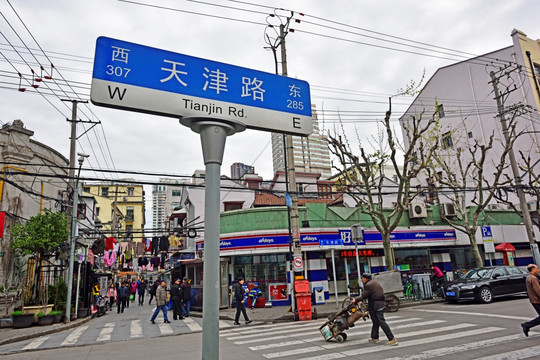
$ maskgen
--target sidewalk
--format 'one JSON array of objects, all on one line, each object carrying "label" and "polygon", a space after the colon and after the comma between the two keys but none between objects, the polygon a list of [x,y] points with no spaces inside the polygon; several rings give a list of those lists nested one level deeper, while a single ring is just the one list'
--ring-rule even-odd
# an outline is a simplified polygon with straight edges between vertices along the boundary
[{"label": "sidewalk", "polygon": [[[10,343],[31,339],[77,327],[90,321],[93,317],[86,317],[86,318],[74,320],[68,324],[61,323],[43,327],[35,325],[28,328],[19,329],[7,328],[0,329],[0,346]],[[280,306],[278,307],[257,308],[253,310],[247,308],[248,317],[256,323],[290,322],[294,321],[294,314],[288,311],[290,306]],[[323,305],[312,305],[316,310],[318,319],[326,319],[328,315],[333,314],[341,309],[341,299],[336,306],[336,301],[332,298]],[[435,303],[445,301],[441,299],[418,301],[400,299],[401,303],[399,308]],[[234,321],[234,317],[236,312],[235,308],[220,310],[220,320]],[[190,315],[196,317],[202,317],[202,312],[195,311],[191,311]],[[242,315],[240,320],[244,321]],[[173,316],[171,311],[169,316]]]}]

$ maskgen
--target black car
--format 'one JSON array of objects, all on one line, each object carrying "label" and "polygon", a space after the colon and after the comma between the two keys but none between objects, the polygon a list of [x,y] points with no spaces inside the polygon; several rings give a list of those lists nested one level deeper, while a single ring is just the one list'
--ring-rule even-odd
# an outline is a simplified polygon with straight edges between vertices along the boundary
[{"label": "black car", "polygon": [[494,298],[509,295],[527,294],[526,285],[527,270],[513,266],[497,266],[491,267],[478,268],[470,270],[460,278],[450,282],[443,284],[443,294],[446,301],[453,302],[460,300],[476,300],[482,303],[488,303],[492,302]]}]

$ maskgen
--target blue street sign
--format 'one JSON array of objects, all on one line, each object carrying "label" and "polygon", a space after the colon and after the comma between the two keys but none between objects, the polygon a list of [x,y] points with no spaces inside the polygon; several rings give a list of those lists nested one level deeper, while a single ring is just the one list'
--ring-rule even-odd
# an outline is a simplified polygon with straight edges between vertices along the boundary
[{"label": "blue street sign", "polygon": [[163,50],[105,37],[99,37],[97,41],[92,80],[91,101],[98,105],[174,117],[206,117],[240,122],[250,128],[308,136],[312,131],[311,106],[309,84],[305,81]]},{"label": "blue street sign", "polygon": [[481,226],[482,237],[485,238],[492,238],[491,226]]}]

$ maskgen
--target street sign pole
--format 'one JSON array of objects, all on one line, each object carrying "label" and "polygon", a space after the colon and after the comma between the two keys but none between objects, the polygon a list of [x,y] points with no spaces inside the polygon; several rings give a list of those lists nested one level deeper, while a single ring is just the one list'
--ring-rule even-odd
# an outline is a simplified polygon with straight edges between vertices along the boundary
[{"label": "street sign pole", "polygon": [[220,170],[222,162],[226,137],[245,130],[245,126],[239,123],[226,122],[208,118],[182,118],[181,123],[189,127],[195,132],[200,134],[206,173],[205,178],[205,214],[204,237],[203,292],[203,324],[202,359],[207,360],[219,359],[219,319],[220,281],[219,267],[220,258],[219,253],[220,247]]}]

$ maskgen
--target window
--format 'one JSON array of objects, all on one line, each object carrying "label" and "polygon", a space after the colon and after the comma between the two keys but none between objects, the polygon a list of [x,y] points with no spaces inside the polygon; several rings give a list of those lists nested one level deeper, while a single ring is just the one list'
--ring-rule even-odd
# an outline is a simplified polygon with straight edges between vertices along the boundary
[{"label": "window", "polygon": [[83,192],[90,193],[90,187],[83,187]]},{"label": "window", "polygon": [[318,185],[318,188],[319,198],[324,199],[328,199],[332,198],[332,190],[330,185]]},{"label": "window", "polygon": [[100,208],[98,207],[96,207],[95,214],[97,218],[100,214]]},{"label": "window", "polygon": [[134,196],[134,188],[132,187],[128,187],[127,190],[127,196]]},{"label": "window", "polygon": [[540,65],[536,64],[534,64],[534,70],[537,78],[540,82]]},{"label": "window", "polygon": [[101,190],[101,196],[106,197],[110,196],[109,195],[109,188],[107,187],[102,187]]},{"label": "window", "polygon": [[126,221],[133,221],[134,219],[134,207],[132,206],[127,206],[126,211]]},{"label": "window", "polygon": [[78,204],[77,213],[77,217],[79,220],[83,220],[86,219],[86,204],[84,203],[80,203]]},{"label": "window", "polygon": [[297,185],[297,193],[299,196],[304,194],[304,188],[303,184],[299,183]]},{"label": "window", "polygon": [[243,203],[244,202],[224,202],[224,211],[228,211],[242,209]]},{"label": "window", "polygon": [[453,147],[453,142],[451,134],[451,132],[446,132],[448,133],[443,134],[441,141],[442,145],[441,143],[443,149],[447,149]]},{"label": "window", "polygon": [[179,196],[177,197],[181,196],[181,190],[172,190],[172,196]]},{"label": "window", "polygon": [[438,104],[437,106],[437,110],[440,118],[446,117],[445,116],[445,114],[443,104]]}]

